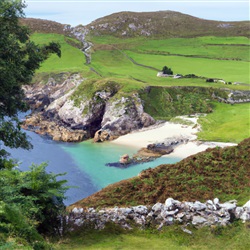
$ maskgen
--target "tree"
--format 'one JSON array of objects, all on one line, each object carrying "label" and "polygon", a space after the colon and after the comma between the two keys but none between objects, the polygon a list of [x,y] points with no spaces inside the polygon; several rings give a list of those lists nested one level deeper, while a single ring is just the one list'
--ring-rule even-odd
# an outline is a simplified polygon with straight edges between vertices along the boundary
[{"label": "tree", "polygon": [[41,63],[48,58],[51,53],[55,53],[60,57],[61,53],[59,44],[53,42],[48,45],[40,46],[37,45],[29,39],[30,34],[28,28],[19,24],[19,19],[24,17],[24,11],[25,5],[22,0],[1,0],[0,3],[0,169],[5,167],[8,162],[6,159],[8,154],[5,150],[1,149],[1,142],[6,146],[13,148],[21,147],[29,150],[32,146],[28,141],[25,133],[21,131],[20,124],[17,116],[18,112],[22,112],[27,111],[28,107],[24,101],[24,94],[21,85],[30,83],[36,69],[38,69]]},{"label": "tree", "polygon": [[[32,166],[30,171],[22,172],[14,168],[14,161],[8,158],[8,153],[3,149],[1,149],[1,143],[12,148],[23,148],[28,149],[32,147],[28,141],[25,133],[21,131],[20,122],[18,118],[18,113],[26,111],[28,108],[24,100],[24,93],[21,85],[30,83],[36,69],[38,69],[41,63],[49,57],[51,53],[56,53],[60,58],[61,54],[59,43],[50,43],[49,45],[39,46],[32,42],[29,38],[30,34],[27,28],[19,24],[19,19],[24,17],[23,9],[26,7],[22,0],[0,0],[0,247],[7,244],[9,237],[18,237],[27,241],[35,249],[45,249],[45,243],[41,234],[49,231],[54,233],[60,224],[58,216],[65,208],[63,202],[64,194],[67,188],[64,185],[66,181],[58,181],[57,177],[62,175],[47,174],[45,170],[45,165],[36,166]],[[8,245],[4,249],[13,249]]]},{"label": "tree", "polygon": [[171,68],[169,68],[166,66],[164,66],[162,70],[163,74],[173,75],[173,70],[172,72]]}]

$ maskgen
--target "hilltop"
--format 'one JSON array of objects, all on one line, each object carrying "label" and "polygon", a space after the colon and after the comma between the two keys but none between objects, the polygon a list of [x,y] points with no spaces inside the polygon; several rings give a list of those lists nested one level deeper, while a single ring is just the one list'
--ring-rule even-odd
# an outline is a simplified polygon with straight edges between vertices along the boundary
[{"label": "hilltop", "polygon": [[211,35],[216,36],[245,36],[249,37],[250,34],[248,21],[236,22],[230,22],[214,21],[202,19],[178,12],[172,11],[158,11],[156,12],[121,12],[112,14],[98,19],[85,26],[85,28],[89,29],[92,35],[112,35],[118,37],[131,37],[135,36],[158,37],[188,37],[207,36]]},{"label": "hilltop", "polygon": [[68,25],[63,24],[53,21],[41,19],[31,18],[24,18],[20,19],[20,21],[21,24],[29,27],[32,32],[43,33],[53,33],[65,35],[68,35],[65,28]]},{"label": "hilltop", "polygon": [[[92,36],[109,35],[117,37],[136,37],[140,36],[149,37],[174,38],[178,37],[187,38],[202,36],[243,36],[250,37],[249,21],[239,21],[235,22],[215,21],[198,18],[193,16],[173,11],[158,11],[156,12],[120,12],[99,18],[87,25],[79,25],[75,27],[76,31],[82,31],[88,33]],[[74,28],[69,25],[47,20],[31,18],[21,19],[21,23],[28,26],[32,32],[51,33],[70,35],[70,29],[74,29]]]},{"label": "hilltop", "polygon": [[98,192],[86,198],[71,205],[70,208],[77,207],[99,207],[120,206],[137,205],[141,204],[148,205],[158,202],[164,203],[166,197],[172,197],[181,201],[192,201],[199,200],[203,201],[217,197],[224,200],[236,199],[242,203],[246,202],[249,198],[250,187],[249,183],[250,175],[250,165],[249,161],[250,147],[250,138],[243,140],[238,146],[208,149],[206,151],[193,155],[175,164],[167,164],[161,165],[153,169],[148,169],[141,172],[139,176],[110,185]]}]

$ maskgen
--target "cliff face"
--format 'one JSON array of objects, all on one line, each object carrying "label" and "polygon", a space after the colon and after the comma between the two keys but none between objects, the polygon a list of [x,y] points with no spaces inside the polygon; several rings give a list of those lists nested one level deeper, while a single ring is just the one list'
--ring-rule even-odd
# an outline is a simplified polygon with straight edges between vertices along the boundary
[{"label": "cliff face", "polygon": [[93,137],[98,130],[100,135],[103,131],[108,134],[107,138],[110,138],[125,134],[133,130],[148,126],[155,123],[154,119],[143,110],[142,102],[137,93],[126,94],[125,96],[119,93],[120,88],[119,84],[112,82],[106,82],[99,84],[97,89],[91,82],[85,83],[84,79],[78,74],[69,75],[65,74],[58,77],[50,78],[45,85],[40,84],[36,84],[32,86],[26,86],[24,90],[27,98],[27,102],[30,104],[33,111],[31,117],[27,118],[23,125],[24,128],[33,130],[41,134],[45,134],[51,136],[53,140],[72,141],[80,141]]}]

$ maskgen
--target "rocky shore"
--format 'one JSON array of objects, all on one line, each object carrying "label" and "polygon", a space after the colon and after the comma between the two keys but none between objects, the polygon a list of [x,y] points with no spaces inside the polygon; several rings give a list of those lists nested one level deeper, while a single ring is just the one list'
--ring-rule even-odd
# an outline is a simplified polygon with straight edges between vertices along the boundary
[{"label": "rocky shore", "polygon": [[[73,74],[63,73],[49,78],[46,83],[38,83],[31,86],[24,86],[24,91],[26,96],[26,100],[32,109],[32,113],[23,123],[23,128],[35,131],[37,133],[50,136],[54,140],[58,140],[72,142],[76,142],[88,139],[94,137],[96,142],[113,139],[137,129],[150,126],[156,122],[151,116],[144,112],[142,102],[138,95],[134,93],[126,97],[117,95],[119,88],[118,84],[111,82],[104,83],[100,88],[102,90],[97,90],[90,96],[83,91],[76,92],[80,84],[86,80],[78,74]],[[93,83],[89,83],[90,87]]]},{"label": "rocky shore", "polygon": [[237,201],[233,200],[224,203],[220,203],[219,199],[208,200],[203,203],[198,201],[192,202],[186,202],[188,201],[181,202],[168,197],[164,204],[160,203],[159,202],[151,206],[146,206],[142,205],[131,207],[126,207],[104,208],[99,210],[92,208],[86,208],[86,209],[74,207],[66,219],[69,229],[74,230],[84,225],[94,226],[93,227],[99,230],[105,228],[105,224],[109,222],[117,224],[126,229],[131,229],[135,227],[145,228],[151,226],[156,228],[159,230],[166,226],[178,223],[186,233],[193,234],[190,230],[186,229],[186,226],[191,225],[196,227],[211,226],[225,226],[237,220],[241,220],[243,223],[250,220],[250,199],[244,206],[237,206]]}]

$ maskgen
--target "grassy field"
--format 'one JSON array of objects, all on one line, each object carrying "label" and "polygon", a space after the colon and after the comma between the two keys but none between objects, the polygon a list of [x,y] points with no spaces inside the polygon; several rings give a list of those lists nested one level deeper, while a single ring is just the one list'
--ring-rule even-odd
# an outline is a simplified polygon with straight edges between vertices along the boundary
[{"label": "grassy field", "polygon": [[[61,49],[62,53],[61,58],[60,58],[55,55],[51,55],[49,59],[44,62],[40,68],[36,73],[50,73],[73,72],[85,72],[85,73],[89,71],[89,69],[85,64],[85,57],[84,55],[79,49],[72,46],[66,41],[65,36],[57,34],[47,34],[35,33],[31,36],[31,40],[35,42],[37,44],[46,44],[51,41],[56,42],[57,42],[61,45]],[[70,39],[77,44],[78,42],[74,39]]]},{"label": "grassy field", "polygon": [[84,249],[89,250],[136,250],[140,249],[147,250],[189,250],[193,249],[200,250],[208,250],[212,249],[217,250],[244,250],[250,248],[250,239],[249,224],[235,223],[234,225],[226,227],[208,228],[203,228],[198,230],[191,227],[189,227],[193,234],[191,235],[183,232],[179,226],[171,226],[166,228],[162,231],[150,230],[151,229],[143,230],[138,230],[126,231],[114,226],[110,225],[104,230],[100,231],[85,229],[84,228],[77,232],[73,233],[61,240],[61,243],[55,244],[55,248],[59,250],[80,250]]},{"label": "grassy field", "polygon": [[200,118],[198,122],[202,125],[202,131],[198,133],[198,139],[203,140],[210,141],[235,142],[237,143],[246,138],[250,137],[250,103],[242,104],[230,105],[222,103],[215,103],[214,112],[207,115],[207,116]]},{"label": "grassy field", "polygon": [[[238,82],[249,83],[249,39],[245,37],[230,37],[226,38],[216,37],[202,37],[186,39],[182,38],[176,38],[160,40],[153,40],[142,38],[118,39],[119,38],[104,37],[96,37],[92,38],[95,45],[92,60],[91,66],[99,72],[104,77],[108,77],[112,76],[125,78],[124,77],[137,79],[146,82],[151,85],[205,86],[209,86],[204,79],[179,79],[181,80],[161,78],[156,77],[157,70],[161,70],[164,65],[170,66],[175,73],[179,73],[184,75],[189,74],[210,78],[219,78],[231,82]],[[247,89],[250,86],[226,86],[230,88]],[[135,62],[143,65],[156,68],[154,69],[145,67],[132,63],[131,58]],[[225,87],[221,84],[212,84],[216,87]]]},{"label": "grassy field", "polygon": [[[94,50],[92,54],[92,62],[89,66],[85,64],[85,55],[78,49],[70,45],[68,40],[62,35],[33,33],[32,40],[40,45],[51,41],[60,42],[62,50],[62,57],[58,58],[57,56],[53,55],[47,60],[37,72],[37,74],[67,72],[82,72],[84,76],[99,78],[99,76],[89,71],[91,67],[104,77],[111,77],[136,80],[143,82],[147,85],[170,86],[184,86],[225,87],[222,83],[206,83],[204,79],[180,79],[162,78],[156,77],[157,71],[160,71],[164,65],[171,67],[174,73],[187,74],[194,74],[198,76],[221,78],[227,81],[249,83],[249,39],[244,37],[202,37],[186,39],[182,38],[176,38],[160,40],[153,40],[141,38],[120,39],[108,36],[91,38],[94,43]],[[237,89],[249,89],[249,85],[227,85],[228,88]],[[147,66],[156,68],[155,69],[144,67],[140,65],[136,65],[134,62]],[[221,58],[227,60],[219,60],[217,55]],[[72,41],[77,44],[76,40]]]},{"label": "grassy field", "polygon": [[249,62],[238,61],[228,60],[219,60],[203,58],[195,58],[180,56],[173,56],[141,54],[128,51],[125,52],[138,63],[142,64],[146,62],[151,66],[160,69],[165,65],[169,65],[174,72],[184,75],[189,74],[194,74],[198,76],[202,76],[208,78],[217,78],[232,82],[238,82],[249,83]]}]

